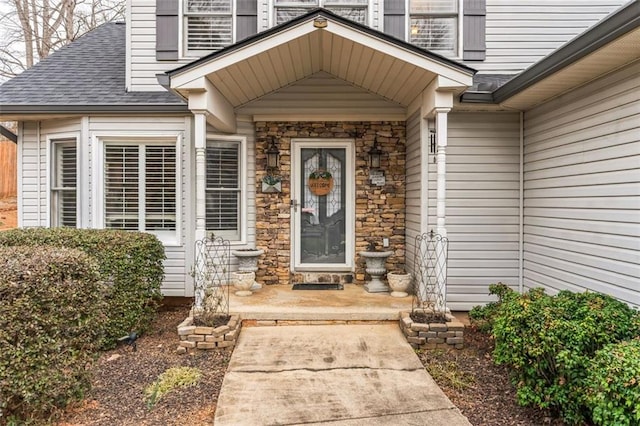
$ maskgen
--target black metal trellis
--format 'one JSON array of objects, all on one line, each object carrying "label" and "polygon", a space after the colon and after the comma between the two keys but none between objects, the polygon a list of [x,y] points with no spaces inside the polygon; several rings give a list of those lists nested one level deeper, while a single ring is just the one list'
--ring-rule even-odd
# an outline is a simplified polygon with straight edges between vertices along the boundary
[{"label": "black metal trellis", "polygon": [[448,238],[432,232],[417,235],[415,239],[413,290],[412,310],[444,315],[446,311],[446,289],[448,254]]},{"label": "black metal trellis", "polygon": [[195,248],[194,280],[195,292],[195,309],[208,314],[214,314],[229,315],[229,290],[231,253],[229,241],[212,235],[196,241]]}]

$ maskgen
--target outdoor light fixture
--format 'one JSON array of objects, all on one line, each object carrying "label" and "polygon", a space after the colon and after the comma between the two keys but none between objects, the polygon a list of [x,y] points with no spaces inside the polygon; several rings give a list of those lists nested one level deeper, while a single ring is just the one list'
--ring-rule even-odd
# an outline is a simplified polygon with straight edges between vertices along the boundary
[{"label": "outdoor light fixture", "polygon": [[279,165],[279,159],[280,153],[274,139],[272,138],[269,148],[266,152],[267,158],[267,169],[269,170],[278,169]]},{"label": "outdoor light fixture", "polygon": [[378,148],[377,143],[374,143],[374,145],[369,151],[369,165],[371,169],[380,169],[382,151]]}]

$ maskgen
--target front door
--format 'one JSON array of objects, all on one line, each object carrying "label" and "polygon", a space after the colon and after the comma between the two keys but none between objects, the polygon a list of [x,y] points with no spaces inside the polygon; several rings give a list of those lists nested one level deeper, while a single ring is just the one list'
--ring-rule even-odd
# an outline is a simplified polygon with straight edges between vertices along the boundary
[{"label": "front door", "polygon": [[292,247],[293,265],[295,271],[351,271],[353,266],[354,234],[354,177],[353,140],[294,140],[292,148],[292,215],[293,219],[292,234]]}]

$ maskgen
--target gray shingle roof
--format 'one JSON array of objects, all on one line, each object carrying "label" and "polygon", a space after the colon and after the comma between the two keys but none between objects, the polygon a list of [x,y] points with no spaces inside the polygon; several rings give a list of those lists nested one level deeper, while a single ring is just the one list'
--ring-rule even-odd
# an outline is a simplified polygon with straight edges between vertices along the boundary
[{"label": "gray shingle roof", "polygon": [[68,111],[82,112],[127,110],[172,111],[187,110],[185,102],[175,95],[167,91],[147,92],[125,92],[126,28],[124,23],[106,23],[59,50],[29,69],[0,86],[0,113]]}]

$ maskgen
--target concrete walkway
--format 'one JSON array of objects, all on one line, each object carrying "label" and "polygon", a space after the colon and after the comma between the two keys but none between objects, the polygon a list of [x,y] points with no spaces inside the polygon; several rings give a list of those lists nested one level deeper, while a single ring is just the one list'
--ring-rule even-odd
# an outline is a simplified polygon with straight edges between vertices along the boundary
[{"label": "concrete walkway", "polygon": [[416,355],[395,324],[377,325],[339,325],[248,327],[243,328],[225,377],[218,401],[215,417],[215,426],[238,425],[283,425],[306,424],[359,425],[471,425],[449,400],[425,371]]}]

